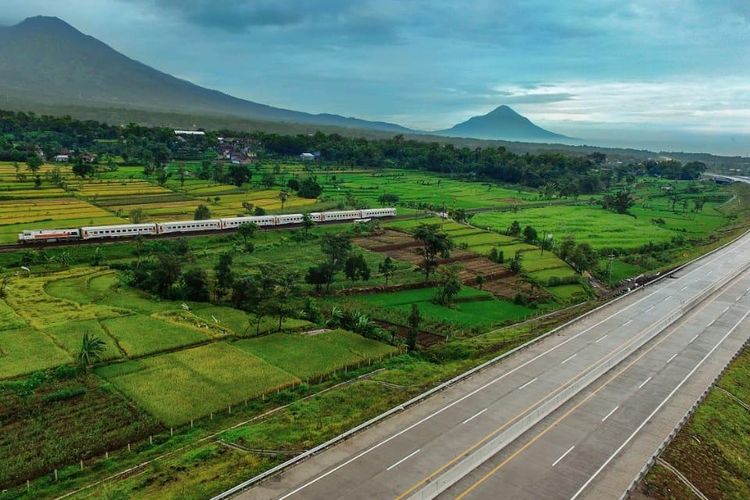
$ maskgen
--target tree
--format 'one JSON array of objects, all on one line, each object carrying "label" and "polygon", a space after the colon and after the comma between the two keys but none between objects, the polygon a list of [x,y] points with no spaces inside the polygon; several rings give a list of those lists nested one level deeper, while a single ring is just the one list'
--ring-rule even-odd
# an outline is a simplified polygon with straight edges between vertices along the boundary
[{"label": "tree", "polygon": [[510,228],[509,229],[508,234],[512,236],[517,236],[520,234],[521,230],[519,222],[515,219],[511,224]]},{"label": "tree", "polygon": [[300,184],[297,178],[292,178],[287,181],[287,186],[290,190],[294,191],[298,191],[300,188]]},{"label": "tree", "polygon": [[264,208],[257,206],[256,206],[254,210],[254,215],[257,216],[262,216],[266,215],[266,211]]},{"label": "tree", "polygon": [[365,281],[369,279],[371,275],[371,272],[367,263],[363,255],[361,254],[357,254],[355,255],[350,255],[346,260],[344,266],[344,273],[348,279],[349,279],[353,282],[357,280],[357,279]]},{"label": "tree", "polygon": [[34,179],[34,185],[35,189],[39,189],[40,188],[42,184],[42,180],[40,176],[38,175],[36,175]]},{"label": "tree", "polygon": [[313,228],[315,226],[315,222],[314,220],[309,213],[303,213],[302,220],[302,224],[304,232],[306,239],[309,235],[309,230]]},{"label": "tree", "polygon": [[[227,177],[230,182],[235,186],[239,187],[246,183],[250,182],[252,178],[252,172],[247,165],[239,164],[233,164],[228,167]],[[273,182],[270,184],[273,185]]]},{"label": "tree", "polygon": [[205,271],[199,268],[195,268],[189,270],[183,274],[182,278],[184,285],[184,295],[186,299],[199,302],[207,302],[209,299],[208,279]]},{"label": "tree", "polygon": [[253,214],[254,206],[254,204],[246,201],[243,201],[242,204],[243,209],[245,210],[247,214]]},{"label": "tree", "polygon": [[141,208],[137,208],[129,211],[129,219],[132,224],[139,224],[145,220],[145,213]]},{"label": "tree", "polygon": [[526,243],[534,243],[537,239],[538,237],[536,229],[531,226],[526,226],[523,231],[523,238]]},{"label": "tree", "polygon": [[194,213],[194,220],[205,220],[211,218],[211,212],[208,206],[204,204],[199,204]]},{"label": "tree", "polygon": [[350,239],[345,234],[325,234],[321,241],[321,249],[331,270],[330,276],[330,280],[326,285],[326,290],[330,290],[330,285],[333,281],[336,272],[342,269],[346,260],[350,253],[352,248]]},{"label": "tree", "polygon": [[328,285],[333,279],[333,269],[327,261],[309,268],[305,277],[306,283],[314,285],[317,292],[320,293],[324,285]]},{"label": "tree", "polygon": [[629,209],[635,204],[635,200],[629,191],[623,191],[621,190],[614,194],[605,194],[602,200],[602,204],[603,208],[613,211],[619,214],[624,214],[628,213]]},{"label": "tree", "polygon": [[392,205],[397,204],[399,200],[399,196],[395,194],[383,193],[378,197],[378,201],[381,206]]},{"label": "tree", "polygon": [[223,253],[219,255],[219,259],[214,269],[216,276],[216,287],[220,295],[231,288],[234,279],[234,275],[232,270],[233,256],[229,253]]},{"label": "tree", "polygon": [[91,264],[93,266],[97,266],[101,265],[102,261],[104,260],[104,256],[102,247],[100,246],[96,246],[92,257]]},{"label": "tree", "polygon": [[519,274],[522,270],[522,254],[520,250],[516,252],[514,258],[511,260],[509,268],[511,272],[515,274]]},{"label": "tree", "polygon": [[383,261],[383,262],[379,264],[379,271],[383,276],[385,280],[385,284],[387,287],[389,279],[395,274],[397,267],[391,257],[386,256]]},{"label": "tree", "polygon": [[272,173],[267,172],[263,176],[261,180],[261,184],[267,188],[268,188],[272,187],[275,183],[276,181],[275,177]]},{"label": "tree", "polygon": [[80,155],[76,160],[72,168],[72,171],[75,176],[82,178],[92,175],[94,171],[94,166],[89,163],[84,162]]},{"label": "tree", "polygon": [[422,319],[418,306],[413,302],[411,306],[411,311],[407,321],[409,327],[407,333],[407,346],[409,351],[414,351],[416,347],[419,329]]},{"label": "tree", "polygon": [[483,290],[483,285],[485,284],[486,280],[484,274],[480,273],[475,276],[475,282],[477,285],[480,291]]},{"label": "tree", "polygon": [[558,255],[561,259],[568,262],[575,248],[575,242],[572,236],[568,235],[563,238],[563,240],[559,245],[557,251]]},{"label": "tree", "polygon": [[178,164],[177,170],[177,174],[180,182],[180,187],[184,189],[184,184],[186,179],[187,171],[186,167],[183,161]]},{"label": "tree", "polygon": [[237,228],[237,232],[241,237],[243,239],[243,243],[246,248],[248,247],[249,239],[252,239],[259,228],[259,226],[253,222],[247,222],[242,224]]},{"label": "tree", "polygon": [[322,193],[323,189],[317,181],[315,177],[307,177],[301,181],[299,189],[297,195],[303,198],[312,199],[318,198]]},{"label": "tree", "polygon": [[82,339],[81,347],[77,356],[79,367],[82,371],[86,370],[94,363],[100,360],[106,348],[105,342],[97,336],[89,334],[89,332],[84,332]]},{"label": "tree", "polygon": [[570,262],[579,273],[592,269],[597,262],[596,253],[588,243],[579,243],[570,256]]},{"label": "tree", "polygon": [[268,288],[271,292],[267,305],[268,311],[278,317],[278,330],[281,330],[283,323],[283,319],[291,314],[292,310],[291,305],[293,300],[299,296],[299,274],[295,271],[291,271],[285,270],[277,266],[265,266],[261,270],[261,275],[263,280],[270,284]]},{"label": "tree", "polygon": [[455,265],[442,267],[439,272],[440,276],[440,287],[437,291],[433,301],[438,304],[443,305],[451,305],[454,296],[459,293],[462,287],[462,283],[459,275],[460,267]]},{"label": "tree", "polygon": [[181,275],[181,262],[176,254],[172,253],[163,253],[158,256],[156,264],[152,269],[151,278],[153,281],[153,287],[158,295],[162,297],[167,298],[172,295],[172,287],[177,282]]},{"label": "tree", "polygon": [[417,252],[422,256],[423,260],[420,267],[425,275],[425,280],[429,280],[430,274],[437,268],[437,257],[448,258],[453,247],[453,243],[446,234],[441,230],[439,225],[435,224],[421,224],[414,232],[413,236],[421,245]]},{"label": "tree", "polygon": [[26,162],[27,163],[27,167],[34,175],[38,172],[43,163],[41,159],[38,155],[34,154],[29,157]]},{"label": "tree", "polygon": [[289,196],[289,193],[285,190],[283,190],[279,192],[278,197],[281,203],[281,209],[283,210],[287,200],[288,200]]}]

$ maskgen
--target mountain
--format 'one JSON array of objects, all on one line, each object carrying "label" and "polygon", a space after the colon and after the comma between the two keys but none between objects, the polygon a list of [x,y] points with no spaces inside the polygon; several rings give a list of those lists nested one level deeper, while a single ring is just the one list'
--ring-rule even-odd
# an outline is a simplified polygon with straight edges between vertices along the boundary
[{"label": "mountain", "polygon": [[39,16],[26,19],[17,25],[0,28],[0,105],[18,103],[51,106],[55,105],[118,108],[175,113],[211,115],[229,115],[245,119],[391,131],[399,133],[411,131],[407,128],[391,123],[370,121],[330,114],[312,114],[274,107],[233,97],[218,91],[205,88],[162,72],[127,57],[95,38],[84,34],[58,18]]},{"label": "mountain", "polygon": [[457,137],[465,137],[481,139],[503,140],[548,141],[570,139],[565,136],[548,131],[534,124],[527,118],[517,113],[512,108],[502,105],[485,115],[473,117],[446,130],[432,132],[436,134]]}]

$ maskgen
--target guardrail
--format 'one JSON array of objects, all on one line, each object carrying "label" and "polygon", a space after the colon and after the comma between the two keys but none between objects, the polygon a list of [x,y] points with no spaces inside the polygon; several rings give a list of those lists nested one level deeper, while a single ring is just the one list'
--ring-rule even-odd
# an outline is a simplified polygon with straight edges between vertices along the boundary
[{"label": "guardrail", "polygon": [[393,415],[438,393],[527,348],[589,317],[603,309],[665,279],[698,261],[706,258],[722,250],[750,233],[749,230],[724,244],[663,274],[657,278],[616,297],[601,305],[519,346],[493,358],[416,396],[409,400],[357,426],[266,471],[255,476],[215,496],[210,500],[222,500],[228,498],[273,475],[314,456],[332,446],[339,443]]}]

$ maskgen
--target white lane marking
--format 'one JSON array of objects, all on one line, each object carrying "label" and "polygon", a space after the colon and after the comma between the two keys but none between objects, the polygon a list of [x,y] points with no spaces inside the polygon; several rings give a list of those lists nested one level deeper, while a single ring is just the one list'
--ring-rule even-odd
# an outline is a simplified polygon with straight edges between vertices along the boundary
[{"label": "white lane marking", "polygon": [[714,346],[691,370],[673,389],[651,413],[615,451],[602,464],[577,491],[569,500],[575,500],[609,464],[630,442],[654,416],[674,395],[685,383],[702,365],[708,358],[736,329],[750,314],[748,310],[743,316]]},{"label": "white lane marking", "polygon": [[736,299],[735,302],[737,302],[742,299],[742,297],[745,295],[743,294],[739,295]]},{"label": "white lane marking", "polygon": [[683,286],[680,290],[681,291],[683,291],[688,288],[689,285],[687,285]]},{"label": "white lane marking", "polygon": [[653,310],[655,306],[651,305],[653,306],[651,306],[643,312],[646,313],[652,310],[652,308]]},{"label": "white lane marking", "polygon": [[711,327],[716,321],[716,319],[712,320],[707,326],[707,327]]},{"label": "white lane marking", "polygon": [[689,342],[688,344],[692,344],[698,337],[701,334],[696,334]]},{"label": "white lane marking", "polygon": [[[655,290],[649,294],[576,334],[490,381],[421,419],[413,424],[392,435],[322,474],[299,486],[278,499],[283,500],[292,496],[354,462],[405,433],[431,419],[472,396],[539,359],[549,353],[583,335],[621,313],[655,295],[660,290]],[[688,276],[713,263],[726,255],[719,254],[709,261],[697,267],[684,276]],[[727,253],[737,253],[739,249],[750,243],[749,240]],[[247,486],[242,482],[237,488]],[[603,339],[608,335],[604,335],[599,341]]]},{"label": "white lane marking", "polygon": [[629,325],[631,323],[632,323],[633,320],[632,319],[628,321],[622,325],[623,327]]},{"label": "white lane marking", "polygon": [[560,363],[561,365],[566,363],[570,360],[577,356],[577,353],[575,353],[564,360]]},{"label": "white lane marking", "polygon": [[572,446],[556,460],[552,463],[552,467],[554,467],[564,458],[575,448],[575,444],[574,446]]},{"label": "white lane marking", "polygon": [[408,455],[390,466],[385,470],[389,471],[396,467],[400,464],[412,457],[421,451],[421,449],[417,449],[417,450]]},{"label": "white lane marking", "polygon": [[525,388],[535,382],[538,378],[539,377],[535,377],[535,378],[527,382],[518,388],[518,390],[521,390]]},{"label": "white lane marking", "polygon": [[730,308],[730,306],[727,306],[722,312],[722,314],[726,313]]},{"label": "white lane marking", "polygon": [[673,296],[670,295],[666,297],[663,299],[663,303],[664,302],[668,300]]},{"label": "white lane marking", "polygon": [[604,335],[594,342],[597,343],[598,343],[603,340],[607,337],[608,337],[608,334],[606,334]]},{"label": "white lane marking", "polygon": [[644,387],[652,378],[652,376],[650,376],[642,382],[638,387],[638,389],[640,389]]},{"label": "white lane marking", "polygon": [[666,363],[668,364],[672,361],[674,360],[674,359],[678,354],[679,353],[674,353],[667,361]]},{"label": "white lane marking", "polygon": [[619,406],[617,406],[615,407],[601,419],[601,422],[603,422],[607,420],[614,412],[618,410]]},{"label": "white lane marking", "polygon": [[463,421],[462,424],[465,424],[469,422],[477,417],[487,411],[487,408],[484,408],[484,409],[478,412],[472,416]]}]

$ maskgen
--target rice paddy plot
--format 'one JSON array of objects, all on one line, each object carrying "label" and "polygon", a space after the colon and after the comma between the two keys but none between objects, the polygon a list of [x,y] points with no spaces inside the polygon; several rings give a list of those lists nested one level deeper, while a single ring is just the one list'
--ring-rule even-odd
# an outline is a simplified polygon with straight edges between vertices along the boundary
[{"label": "rice paddy plot", "polygon": [[98,304],[80,304],[71,300],[50,295],[45,290],[47,284],[58,279],[82,277],[91,273],[91,268],[75,268],[67,271],[41,276],[16,276],[10,279],[7,286],[7,293],[6,302],[32,327],[42,329],[60,323],[66,323],[70,321],[109,318],[129,313],[129,311]]},{"label": "rice paddy plot", "polygon": [[101,208],[90,204],[85,201],[73,198],[53,198],[50,199],[0,200],[0,243],[15,243],[19,232],[28,229],[57,229],[74,228],[91,225],[101,225],[121,223],[126,221]]},{"label": "rice paddy plot", "polygon": [[97,320],[84,320],[82,321],[75,321],[54,326],[44,330],[44,333],[48,335],[54,340],[56,344],[62,348],[75,358],[81,350],[83,336],[86,334],[93,338],[97,338],[104,342],[105,348],[101,355],[101,361],[111,360],[122,357],[122,353],[117,346],[113,338],[108,335],[102,328]]},{"label": "rice paddy plot", "polygon": [[0,331],[0,379],[18,376],[72,362],[72,357],[53,342],[51,338],[40,332],[30,329]]},{"label": "rice paddy plot", "polygon": [[[206,322],[219,326],[228,330],[235,335],[240,336],[255,335],[256,331],[261,334],[278,329],[278,319],[270,316],[261,319],[260,326],[256,329],[256,321],[253,316],[243,311],[229,307],[224,306],[206,305],[204,304],[199,307],[194,308],[192,313]],[[310,322],[294,318],[284,318],[282,325],[282,331],[291,331],[313,326]]]},{"label": "rice paddy plot", "polygon": [[301,381],[298,378],[268,363],[244,350],[223,342],[208,345],[128,362],[111,364],[97,369],[96,373],[111,383],[166,425],[178,425],[186,423],[192,419],[207,416],[212,412],[227,411],[228,407]]},{"label": "rice paddy plot", "polygon": [[135,357],[209,341],[211,338],[208,334],[193,328],[179,325],[141,314],[105,319],[101,323],[107,333],[114,338],[129,357]]},{"label": "rice paddy plot", "polygon": [[403,321],[410,312],[412,304],[417,304],[423,317],[427,320],[438,322],[450,323],[462,328],[488,328],[512,320],[518,320],[534,314],[534,310],[528,307],[504,300],[497,299],[487,292],[468,287],[464,287],[454,299],[454,304],[450,307],[436,304],[432,301],[438,289],[434,288],[427,288],[369,295],[353,298],[352,302],[357,306],[361,306],[375,318],[389,320],[393,312],[397,313]]},{"label": "rice paddy plot", "polygon": [[399,170],[386,170],[375,172],[343,172],[337,173],[317,172],[318,181],[323,182],[325,195],[337,199],[344,199],[348,193],[358,200],[367,202],[372,206],[379,206],[378,197],[384,193],[400,196],[399,205],[416,206],[428,205],[434,208],[444,207],[448,209],[457,208],[467,209],[518,205],[537,199],[537,194],[533,192],[502,187],[495,184],[465,181],[426,172]]},{"label": "rice paddy plot", "polygon": [[597,249],[607,248],[626,249],[634,249],[649,243],[667,242],[679,235],[703,235],[727,222],[726,218],[708,206],[704,209],[704,213],[695,213],[677,214],[669,210],[652,206],[647,209],[635,207],[632,210],[633,215],[619,214],[593,206],[578,205],[532,208],[522,209],[517,212],[489,212],[477,214],[472,220],[475,225],[491,227],[496,230],[506,230],[515,219],[523,227],[531,225],[539,232],[550,232],[559,243],[564,236],[573,236],[577,242],[587,242]]},{"label": "rice paddy plot", "polygon": [[234,345],[263,359],[269,363],[282,369],[304,380],[322,376],[345,367],[371,359],[381,357],[396,352],[394,347],[361,336],[344,330],[336,330],[328,332],[313,334],[314,335],[281,333],[237,341]]}]

